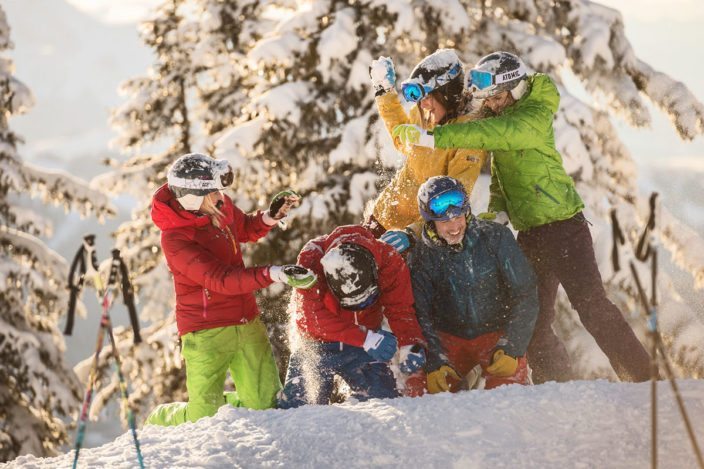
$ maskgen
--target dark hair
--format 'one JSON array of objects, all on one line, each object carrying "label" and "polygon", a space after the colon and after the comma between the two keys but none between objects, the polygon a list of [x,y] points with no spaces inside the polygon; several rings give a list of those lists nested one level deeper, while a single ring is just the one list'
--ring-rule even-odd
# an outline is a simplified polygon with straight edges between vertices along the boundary
[{"label": "dark hair", "polygon": [[[435,100],[443,106],[446,112],[444,117],[435,125],[442,125],[462,114],[466,104],[465,100],[463,78],[457,77],[445,85],[429,93]],[[427,128],[429,124],[426,120],[423,111],[420,106],[421,100],[416,103],[420,114],[422,128]]]}]

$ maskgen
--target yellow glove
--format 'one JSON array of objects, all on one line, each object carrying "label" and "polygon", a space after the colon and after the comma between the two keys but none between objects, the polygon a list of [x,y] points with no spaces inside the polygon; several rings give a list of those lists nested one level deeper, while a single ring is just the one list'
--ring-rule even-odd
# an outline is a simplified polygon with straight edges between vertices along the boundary
[{"label": "yellow glove", "polygon": [[447,381],[448,376],[458,381],[462,381],[460,377],[454,369],[448,365],[443,365],[438,369],[427,374],[427,383],[428,393],[433,394],[450,390],[450,387]]},{"label": "yellow glove", "polygon": [[499,349],[493,354],[492,363],[486,370],[489,374],[499,377],[508,377],[513,376],[516,372],[518,364],[518,360],[515,358],[505,354],[504,350]]}]

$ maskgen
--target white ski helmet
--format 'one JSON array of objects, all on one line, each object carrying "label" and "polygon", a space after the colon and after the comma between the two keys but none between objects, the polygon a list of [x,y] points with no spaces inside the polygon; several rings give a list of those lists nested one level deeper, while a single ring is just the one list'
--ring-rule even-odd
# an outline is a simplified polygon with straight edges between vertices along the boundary
[{"label": "white ski helmet", "polygon": [[467,75],[466,87],[473,97],[479,99],[484,99],[504,91],[512,90],[522,82],[527,77],[527,70],[521,59],[517,56],[508,52],[498,51],[484,57],[471,69]]},{"label": "white ski helmet", "polygon": [[206,155],[197,153],[192,153],[181,156],[173,163],[167,174],[168,187],[179,202],[187,210],[198,210],[201,206],[204,197],[211,192],[223,190],[230,186],[234,179],[234,173],[228,161],[214,159]]}]

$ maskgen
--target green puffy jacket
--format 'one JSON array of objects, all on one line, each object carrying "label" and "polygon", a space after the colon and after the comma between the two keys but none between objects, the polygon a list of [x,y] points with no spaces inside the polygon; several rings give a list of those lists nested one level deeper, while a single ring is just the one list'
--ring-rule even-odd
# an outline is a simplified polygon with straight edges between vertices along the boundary
[{"label": "green puffy jacket", "polygon": [[573,180],[564,169],[561,156],[555,146],[553,126],[553,119],[559,104],[559,93],[551,79],[545,74],[535,74],[528,78],[528,90],[520,100],[508,107],[498,116],[467,122],[436,127],[433,133],[436,148],[470,148],[490,150],[492,154],[491,171],[492,178],[489,210],[495,212],[506,211],[514,228],[519,231],[570,218],[583,209],[585,205],[577,193]]}]

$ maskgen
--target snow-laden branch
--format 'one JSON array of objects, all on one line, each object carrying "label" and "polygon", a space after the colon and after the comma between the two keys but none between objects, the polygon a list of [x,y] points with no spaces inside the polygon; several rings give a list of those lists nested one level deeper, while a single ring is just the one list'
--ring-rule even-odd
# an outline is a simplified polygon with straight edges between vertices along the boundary
[{"label": "snow-laden branch", "polygon": [[673,79],[664,73],[655,70],[645,62],[637,60],[635,65],[629,72],[640,91],[641,90],[664,112],[668,114],[679,134],[683,139],[690,140],[699,135],[704,134],[704,106],[682,82]]},{"label": "snow-laden branch", "polygon": [[83,217],[94,213],[100,220],[107,216],[112,216],[116,215],[116,209],[104,192],[92,188],[83,180],[61,170],[47,170],[31,164],[25,163],[25,172],[30,183],[33,187],[42,197],[45,202],[63,205],[66,210],[72,209],[78,211]]}]

